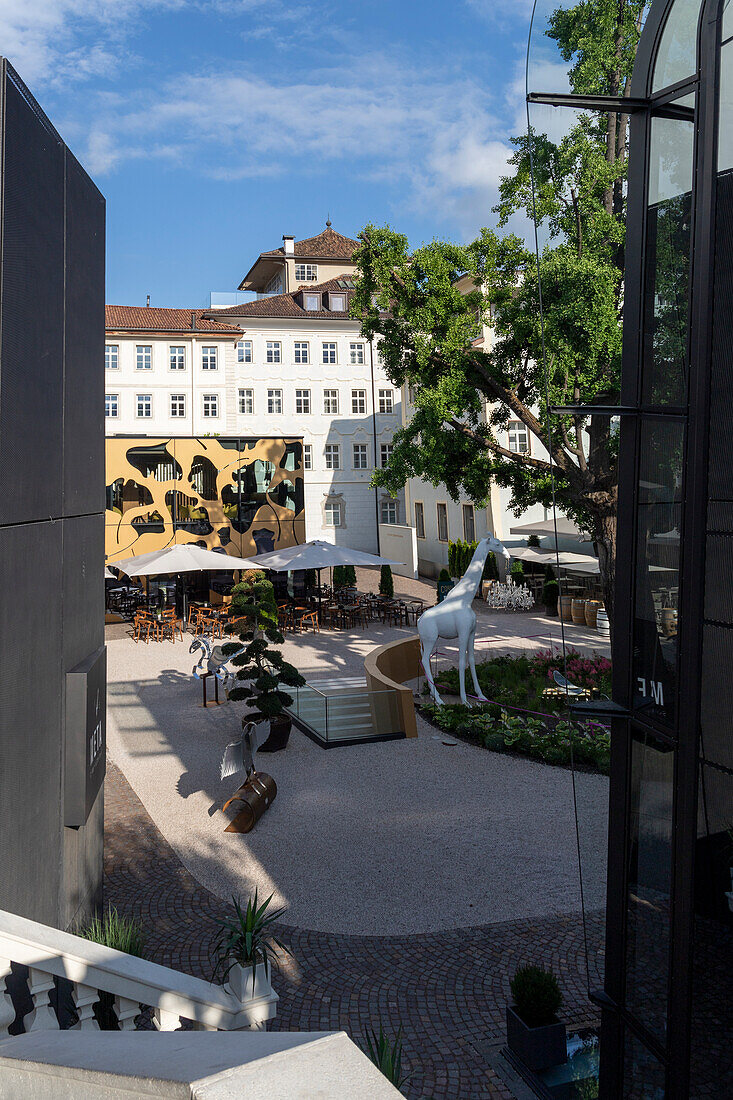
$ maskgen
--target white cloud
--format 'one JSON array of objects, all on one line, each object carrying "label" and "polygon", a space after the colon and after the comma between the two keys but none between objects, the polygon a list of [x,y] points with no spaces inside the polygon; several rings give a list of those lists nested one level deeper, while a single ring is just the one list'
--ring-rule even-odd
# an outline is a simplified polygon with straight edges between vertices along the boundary
[{"label": "white cloud", "polygon": [[[173,9],[181,6],[186,0],[0,0],[0,40],[2,51],[31,86],[82,79],[102,74],[117,59],[126,30],[147,12],[159,9]],[[88,37],[91,32],[95,36],[92,44],[83,45],[79,39]]]}]

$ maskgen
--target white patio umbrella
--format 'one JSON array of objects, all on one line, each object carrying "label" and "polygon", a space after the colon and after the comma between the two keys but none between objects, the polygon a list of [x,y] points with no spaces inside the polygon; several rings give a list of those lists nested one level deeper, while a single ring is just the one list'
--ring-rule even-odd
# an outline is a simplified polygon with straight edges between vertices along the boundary
[{"label": "white patio umbrella", "polygon": [[255,556],[246,560],[246,567],[257,567],[278,572],[325,568],[341,565],[350,565],[366,567],[376,567],[384,565],[399,565],[403,563],[394,560],[374,555],[347,547],[342,547],[320,540],[314,540],[297,546],[289,547]]},{"label": "white patio umbrella", "polygon": [[104,576],[105,580],[108,579],[116,579],[114,574],[112,573],[110,569],[105,566]]},{"label": "white patio umbrella", "polygon": [[320,540],[313,540],[300,545],[259,555],[248,559],[248,565],[279,572],[313,569],[318,571],[318,593],[320,618],[321,592],[320,569],[340,565],[349,565],[365,567],[378,567],[384,565],[399,565],[403,563],[346,547],[342,547]]},{"label": "white patio umbrella", "polygon": [[[219,553],[191,544],[176,544],[163,549],[132,557],[111,563],[116,569],[120,570],[130,577],[154,576],[206,571],[228,571],[250,568],[248,560],[223,553]],[[188,620],[184,587],[183,619]]]}]

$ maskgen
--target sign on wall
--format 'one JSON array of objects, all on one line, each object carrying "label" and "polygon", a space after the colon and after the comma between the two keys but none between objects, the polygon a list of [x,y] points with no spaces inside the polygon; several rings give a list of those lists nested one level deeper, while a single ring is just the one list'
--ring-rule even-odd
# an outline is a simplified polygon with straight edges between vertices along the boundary
[{"label": "sign on wall", "polygon": [[66,674],[65,745],[64,825],[75,828],[85,825],[105,777],[106,765],[106,649],[104,645]]}]

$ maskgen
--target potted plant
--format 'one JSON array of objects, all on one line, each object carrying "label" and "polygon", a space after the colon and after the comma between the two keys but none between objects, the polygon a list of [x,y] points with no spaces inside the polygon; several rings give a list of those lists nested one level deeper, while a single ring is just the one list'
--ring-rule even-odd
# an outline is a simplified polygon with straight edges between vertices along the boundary
[{"label": "potted plant", "polygon": [[510,571],[511,580],[516,585],[522,585],[524,582],[524,569],[522,561],[516,558],[512,563]]},{"label": "potted plant", "polygon": [[562,1002],[562,995],[553,972],[532,965],[518,968],[511,981],[510,986],[514,1004],[506,1006],[507,1046],[533,1073],[558,1065],[564,1064],[567,1060],[566,1025],[556,1019],[556,1015]]},{"label": "potted plant", "polygon": [[441,602],[452,588],[453,584],[451,577],[447,569],[443,568],[440,572],[437,583],[437,603]]},{"label": "potted plant", "polygon": [[[249,706],[243,720],[258,723],[269,722],[270,735],[258,751],[263,752],[278,751],[286,746],[292,724],[290,717],[283,711],[293,703],[293,697],[279,686],[294,687],[302,686],[306,682],[295,667],[284,660],[282,652],[273,645],[280,645],[285,641],[277,623],[277,606],[272,585],[261,573],[249,577],[232,590],[232,604],[236,617],[245,624],[239,632],[240,641],[246,647],[231,660],[236,669],[237,684],[228,692],[231,700],[245,700]],[[229,643],[223,647],[224,655],[236,653],[240,647],[235,643]]]},{"label": "potted plant", "polygon": [[284,908],[268,911],[272,894],[260,905],[256,889],[253,898],[249,898],[245,909],[239,899],[233,897],[234,914],[226,918],[216,918],[220,931],[214,945],[215,966],[213,979],[220,977],[229,987],[236,998],[241,1001],[273,997],[274,992],[271,984],[271,963],[277,960],[276,948],[287,954],[292,953],[273,933],[272,926],[285,912]]},{"label": "potted plant", "polygon": [[545,611],[548,616],[556,616],[558,612],[559,586],[558,582],[554,579],[550,580],[545,580],[543,587],[542,596]]}]

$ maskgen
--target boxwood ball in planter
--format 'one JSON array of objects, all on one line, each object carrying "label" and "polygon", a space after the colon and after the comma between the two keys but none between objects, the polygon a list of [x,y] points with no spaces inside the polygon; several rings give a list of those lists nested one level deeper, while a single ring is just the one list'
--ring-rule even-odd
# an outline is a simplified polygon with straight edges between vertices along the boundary
[{"label": "boxwood ball in planter", "polygon": [[553,972],[534,966],[526,966],[518,968],[510,984],[514,1004],[506,1006],[507,1042],[509,1050],[531,1070],[537,1072],[565,1063],[567,1059],[566,1025],[556,1019],[556,1014],[562,1002],[562,996]]}]

